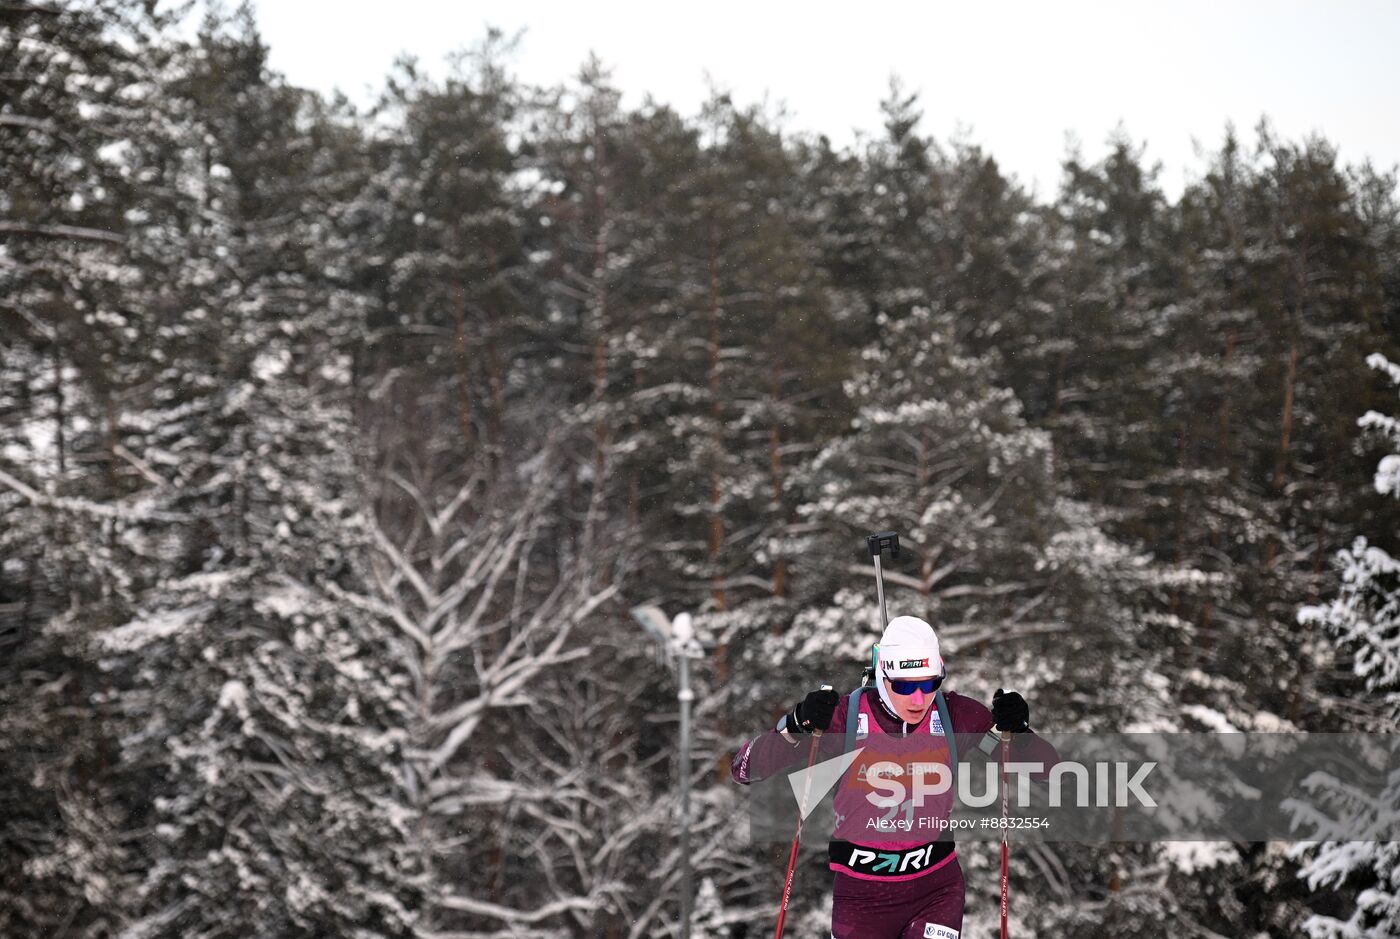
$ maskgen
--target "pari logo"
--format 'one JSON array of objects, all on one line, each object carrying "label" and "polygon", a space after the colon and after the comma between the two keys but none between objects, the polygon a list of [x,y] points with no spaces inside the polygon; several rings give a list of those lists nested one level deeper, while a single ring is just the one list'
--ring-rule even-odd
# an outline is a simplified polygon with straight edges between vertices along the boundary
[{"label": "pari logo", "polygon": [[883,666],[887,671],[912,669],[929,667],[929,658],[918,659],[890,660],[883,660]]},{"label": "pari logo", "polygon": [[875,850],[854,846],[844,865],[855,872],[870,875],[880,874],[899,875],[918,872],[946,859],[948,855],[945,844],[935,842],[918,848],[903,850]]}]

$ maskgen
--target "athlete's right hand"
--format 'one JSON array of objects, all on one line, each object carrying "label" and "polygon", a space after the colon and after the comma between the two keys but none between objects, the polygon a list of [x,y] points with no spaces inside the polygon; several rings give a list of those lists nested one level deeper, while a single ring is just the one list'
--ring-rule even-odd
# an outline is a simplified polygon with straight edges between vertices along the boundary
[{"label": "athlete's right hand", "polygon": [[840,697],[837,692],[828,688],[809,693],[794,709],[788,717],[786,722],[788,733],[809,733],[815,731],[826,731],[830,726]]}]

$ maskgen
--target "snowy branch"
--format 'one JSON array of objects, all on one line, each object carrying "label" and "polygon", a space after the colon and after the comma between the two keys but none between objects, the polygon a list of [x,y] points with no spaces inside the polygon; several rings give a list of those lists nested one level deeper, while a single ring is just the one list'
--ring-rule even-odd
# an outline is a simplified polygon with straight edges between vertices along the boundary
[{"label": "snowy branch", "polygon": [[98,503],[83,499],[46,496],[0,469],[0,482],[36,506],[41,506],[93,517],[137,521],[189,522],[189,516],[129,505],[119,502],[108,504]]},{"label": "snowy branch", "polygon": [[557,899],[530,910],[520,910],[458,894],[443,896],[434,902],[443,908],[496,919],[513,924],[533,924],[574,910],[587,911],[595,908],[598,902],[592,897],[569,897]]},{"label": "snowy branch", "polygon": [[125,241],[124,236],[98,229],[69,225],[30,223],[0,220],[0,235],[17,235],[35,237],[42,237],[123,245]]}]

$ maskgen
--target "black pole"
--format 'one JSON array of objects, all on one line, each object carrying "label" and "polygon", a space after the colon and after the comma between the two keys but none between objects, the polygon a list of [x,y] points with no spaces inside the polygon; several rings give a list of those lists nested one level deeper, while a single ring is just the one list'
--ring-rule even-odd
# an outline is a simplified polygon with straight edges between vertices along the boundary
[{"label": "black pole", "polygon": [[899,535],[893,531],[872,533],[866,537],[867,544],[875,569],[880,621],[877,625],[878,630],[883,631],[889,620],[886,604],[883,583],[882,558],[884,549],[889,548],[891,558],[897,558],[899,554]]}]

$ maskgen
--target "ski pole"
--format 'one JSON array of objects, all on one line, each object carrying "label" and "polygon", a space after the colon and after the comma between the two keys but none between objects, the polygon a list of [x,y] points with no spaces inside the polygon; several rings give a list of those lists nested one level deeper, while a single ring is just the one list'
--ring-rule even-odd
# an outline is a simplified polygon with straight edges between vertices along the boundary
[{"label": "ski pole", "polygon": [[897,558],[899,554],[899,535],[893,531],[873,533],[867,536],[867,544],[874,564],[879,612],[879,621],[876,629],[882,632],[889,622],[883,583],[882,555],[885,548],[889,547],[891,558]]},{"label": "ski pole", "polygon": [[[786,915],[789,905],[795,870],[795,866],[799,850],[801,833],[811,786],[811,770],[815,762],[822,731],[814,729],[804,776],[803,794],[799,804],[799,813],[789,858],[776,928],[775,939],[782,939]],[[821,691],[834,690],[832,685],[822,684]]]},{"label": "ski pole", "polygon": [[1007,782],[1006,764],[1009,760],[1011,732],[1001,731],[1001,742],[1002,825],[1001,868],[1000,939],[1009,939],[1009,842],[1008,838],[1009,800],[1009,788]]}]

